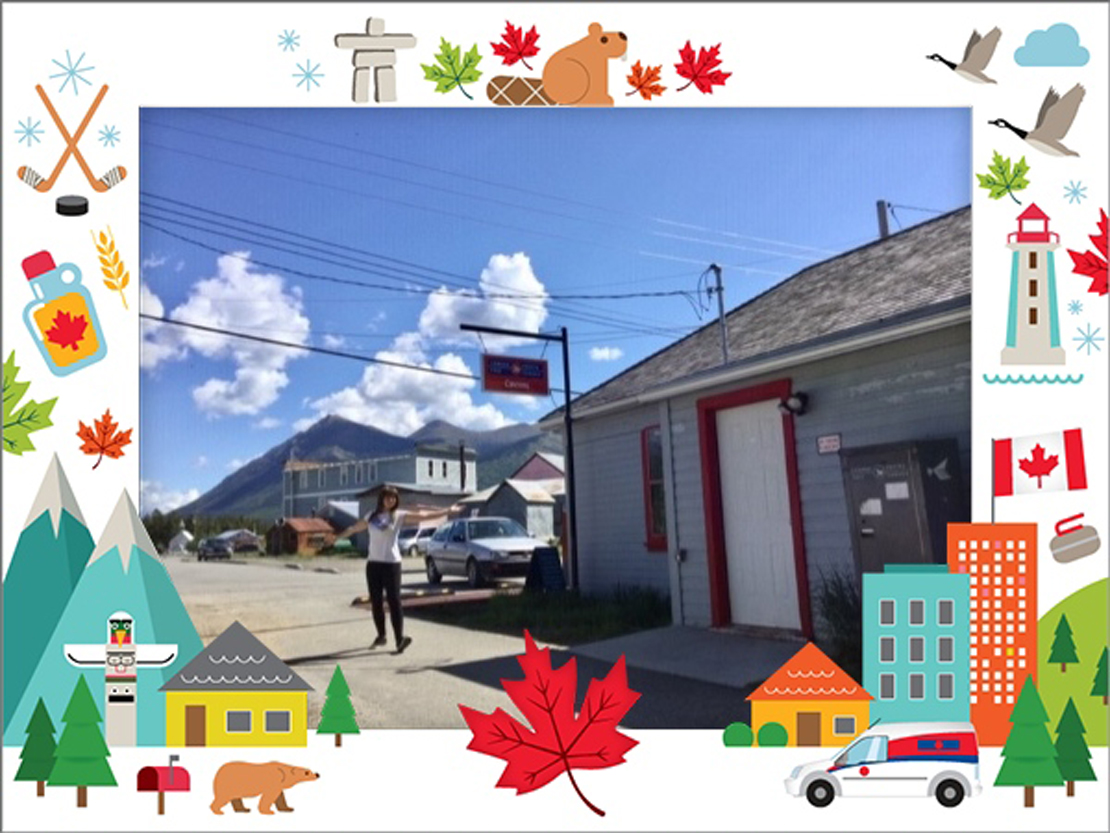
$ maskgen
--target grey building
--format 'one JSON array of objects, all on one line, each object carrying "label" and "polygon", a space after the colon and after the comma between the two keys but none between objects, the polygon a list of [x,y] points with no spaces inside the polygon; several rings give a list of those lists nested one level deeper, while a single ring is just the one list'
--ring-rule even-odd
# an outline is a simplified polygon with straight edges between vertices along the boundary
[{"label": "grey building", "polygon": [[309,517],[320,513],[329,501],[358,501],[358,496],[369,488],[382,483],[405,484],[415,487],[462,493],[475,490],[477,482],[477,457],[475,449],[441,444],[417,444],[411,454],[337,462],[288,461],[284,466],[282,488],[283,494],[282,509],[284,517]]},{"label": "grey building", "polygon": [[554,480],[528,480],[506,479],[495,488],[480,511],[480,515],[507,517],[514,519],[536,537],[545,540],[558,536],[561,527],[557,513],[557,506],[561,508],[561,499],[563,492],[563,482],[561,478]]},{"label": "grey building", "polygon": [[[644,360],[578,398],[573,405],[579,584],[586,593],[631,586],[654,587],[670,595],[674,622],[697,626],[746,626],[814,638],[820,622],[816,602],[823,578],[838,572],[858,582],[862,570],[882,563],[943,561],[943,523],[969,518],[971,411],[971,214],[967,207],[809,267],[726,314],[728,359],[723,358],[719,325],[716,321]],[[540,420],[547,430],[561,430],[561,410]]]}]

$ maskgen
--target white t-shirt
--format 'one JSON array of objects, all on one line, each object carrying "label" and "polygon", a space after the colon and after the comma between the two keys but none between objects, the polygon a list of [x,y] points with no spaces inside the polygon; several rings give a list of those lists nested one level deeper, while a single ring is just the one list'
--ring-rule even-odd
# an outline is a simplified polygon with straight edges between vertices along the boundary
[{"label": "white t-shirt", "polygon": [[[398,535],[403,523],[406,512],[398,510],[393,513],[392,521],[385,512],[377,516],[372,514],[367,517],[368,531],[368,547],[367,560],[376,562],[400,563],[402,559],[397,542]],[[377,524],[384,520],[388,524],[383,527]]]}]

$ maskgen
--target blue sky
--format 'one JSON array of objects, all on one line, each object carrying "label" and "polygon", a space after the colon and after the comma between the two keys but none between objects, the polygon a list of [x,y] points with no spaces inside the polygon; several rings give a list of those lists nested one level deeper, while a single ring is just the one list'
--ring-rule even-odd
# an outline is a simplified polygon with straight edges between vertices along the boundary
[{"label": "blue sky", "polygon": [[[530,109],[368,109],[143,109],[141,117],[141,236],[143,313],[194,324],[462,374],[478,374],[481,344],[457,328],[460,321],[543,333],[569,328],[573,390],[582,393],[710,320],[716,312],[698,279],[712,261],[722,265],[729,309],[809,265],[877,237],[876,199],[893,203],[892,232],[970,203],[969,116],[964,109]],[[435,418],[480,430],[534,420],[558,401],[484,394],[473,381],[256,343],[173,325],[144,322],[141,382],[142,510],[167,509],[212,487],[235,468],[331,412],[404,436]],[[484,337],[487,350],[539,357],[544,344]],[[560,296],[676,292],[690,295],[581,299]],[[562,386],[558,344],[547,347],[553,385]]]}]

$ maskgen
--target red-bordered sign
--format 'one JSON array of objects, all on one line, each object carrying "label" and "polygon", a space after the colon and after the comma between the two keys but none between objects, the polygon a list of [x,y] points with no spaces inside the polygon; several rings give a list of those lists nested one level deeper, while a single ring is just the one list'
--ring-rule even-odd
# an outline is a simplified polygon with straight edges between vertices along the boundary
[{"label": "red-bordered sign", "polygon": [[482,358],[483,377],[483,390],[493,392],[532,395],[547,395],[549,391],[547,360],[484,354]]}]

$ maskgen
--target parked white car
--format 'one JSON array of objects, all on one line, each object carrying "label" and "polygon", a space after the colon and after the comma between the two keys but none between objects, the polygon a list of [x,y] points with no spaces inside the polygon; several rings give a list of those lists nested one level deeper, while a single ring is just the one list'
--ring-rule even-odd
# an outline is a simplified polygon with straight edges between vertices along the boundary
[{"label": "parked white car", "polygon": [[506,517],[482,516],[474,518],[456,520],[437,529],[426,545],[425,558],[427,576],[430,583],[438,584],[443,576],[452,575],[465,577],[471,587],[479,587],[494,577],[526,576],[535,548],[545,546],[545,542],[532,536],[516,521]]},{"label": "parked white car", "polygon": [[923,722],[875,724],[832,758],[795,767],[785,782],[787,792],[794,797],[804,796],[816,807],[828,806],[836,796],[910,796],[935,797],[944,807],[955,807],[968,795],[977,796],[983,791],[979,778],[978,744],[974,726],[970,723]]}]

